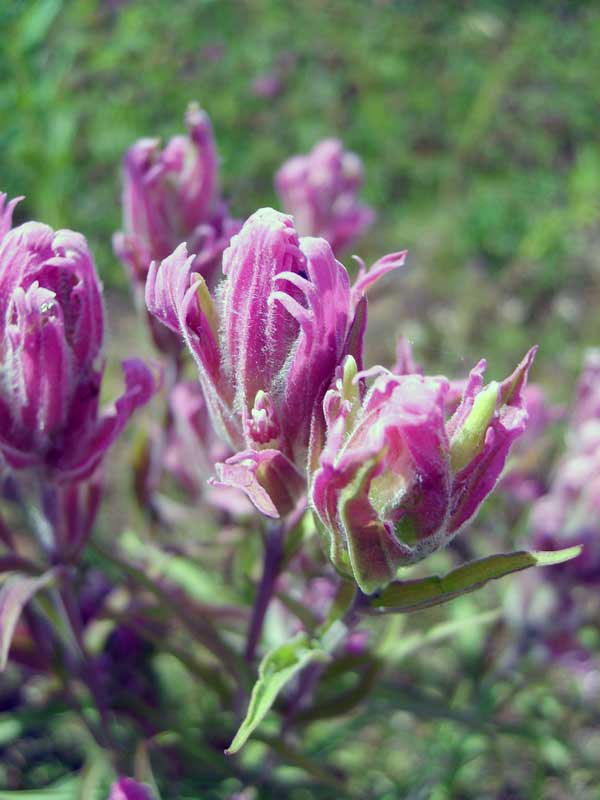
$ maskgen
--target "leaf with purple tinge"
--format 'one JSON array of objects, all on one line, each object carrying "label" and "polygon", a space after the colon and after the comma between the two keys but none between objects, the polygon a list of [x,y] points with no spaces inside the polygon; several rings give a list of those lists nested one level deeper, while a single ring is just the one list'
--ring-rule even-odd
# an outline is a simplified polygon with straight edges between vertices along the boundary
[{"label": "leaf with purple tinge", "polygon": [[5,669],[9,650],[17,623],[24,607],[35,594],[50,583],[54,578],[55,574],[54,570],[50,570],[37,577],[28,576],[18,573],[11,573],[6,577],[0,590],[0,671]]}]

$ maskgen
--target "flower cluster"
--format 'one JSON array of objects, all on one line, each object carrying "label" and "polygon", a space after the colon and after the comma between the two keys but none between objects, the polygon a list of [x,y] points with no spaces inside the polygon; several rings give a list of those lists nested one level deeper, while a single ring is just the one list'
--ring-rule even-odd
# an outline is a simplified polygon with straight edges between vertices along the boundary
[{"label": "flower cluster", "polygon": [[373,223],[374,215],[373,210],[359,201],[357,195],[363,180],[363,171],[360,158],[354,153],[344,150],[342,143],[336,139],[326,139],[317,144],[308,155],[298,155],[291,158],[282,165],[275,177],[275,185],[285,210],[294,217],[296,227],[300,235],[324,237],[337,255],[347,248]]},{"label": "flower cluster", "polygon": [[399,376],[383,372],[366,395],[358,370],[362,365],[362,339],[366,322],[365,288],[383,273],[401,264],[403,253],[385,257],[351,287],[346,272],[324,239],[298,236],[291,218],[267,208],[250,217],[223,256],[224,279],[212,297],[183,245],[160,264],[153,263],[148,278],[146,296],[149,311],[186,341],[195,359],[213,423],[235,455],[216,465],[219,484],[242,489],[261,512],[273,518],[287,514],[309,486],[310,501],[324,534],[331,559],[340,571],[353,575],[362,590],[370,593],[392,580],[400,566],[415,562],[451,539],[474,514],[499,477],[511,445],[525,429],[527,417],[523,392],[534,349],[505,382],[483,385],[484,360],[472,370],[455,413],[447,420],[445,413],[449,381],[412,374]]},{"label": "flower cluster", "polygon": [[402,263],[404,254],[388,256],[360,275],[352,288],[345,268],[335,258],[326,240],[298,236],[291,218],[271,209],[261,209],[249,218],[222,257],[224,279],[211,296],[203,277],[194,271],[194,259],[182,244],[160,264],[154,262],[149,272],[146,293],[148,309],[155,317],[184,338],[195,360],[212,422],[235,455],[216,466],[220,484],[242,488],[260,511],[275,518],[288,512],[305,489],[304,471],[314,419],[322,415],[321,402],[338,364],[348,352],[361,359],[365,314],[364,291],[373,280]]},{"label": "flower cluster", "polygon": [[[115,250],[126,266],[139,299],[143,295],[152,335],[167,365],[162,416],[140,439],[133,465],[134,491],[157,539],[144,542],[131,528],[114,549],[96,543],[92,568],[79,558],[93,528],[103,489],[103,461],[133,413],[151,399],[161,381],[139,358],[124,362],[125,389],[110,411],[101,412],[105,327],[102,287],[83,235],[34,222],[11,227],[16,200],[0,197],[0,488],[10,516],[0,518],[0,670],[15,636],[14,661],[23,669],[75,678],[78,692],[56,681],[62,699],[78,698],[84,685],[99,713],[81,715],[99,745],[111,751],[126,738],[123,723],[128,717],[158,751],[173,741],[164,734],[160,688],[178,674],[173,658],[222,700],[231,722],[245,697],[249,708],[226,753],[235,754],[261,721],[285,683],[298,677],[281,703],[283,736],[299,714],[315,714],[315,680],[334,681],[351,665],[359,683],[325,702],[337,709],[369,687],[379,666],[367,652],[372,632],[359,626],[361,617],[437,605],[510,572],[564,560],[578,553],[507,553],[472,561],[446,576],[405,580],[400,571],[444,547],[471,521],[503,475],[509,454],[532,416],[535,423],[525,449],[533,447],[554,416],[540,391],[526,385],[536,349],[532,348],[505,380],[485,382],[486,360],[481,360],[462,381],[429,375],[416,363],[407,340],[400,339],[393,369],[364,365],[363,342],[368,326],[368,288],[403,265],[405,252],[386,254],[367,269],[361,260],[354,282],[336,255],[370,225],[373,213],[357,199],[363,175],[359,159],[336,140],[323,141],[308,155],[293,158],[278,171],[276,185],[288,214],[262,207],[241,224],[231,219],[218,187],[215,145],[208,116],[194,105],[187,112],[188,135],[173,137],[162,150],[155,140],[142,139],[124,157],[124,231],[114,237]],[[531,519],[537,548],[555,550],[583,541],[587,550],[559,571],[557,585],[599,582],[600,538],[596,516],[600,486],[600,355],[593,352],[586,362],[571,420],[568,449],[548,493],[537,502]],[[136,780],[148,772],[136,758],[135,780],[111,772],[110,800],[150,800],[157,791]],[[559,638],[548,639],[557,652],[571,642],[579,611],[567,593],[553,595],[550,608],[564,619]],[[254,573],[254,542],[244,551],[243,539],[258,527],[254,508],[264,515],[262,563],[251,608],[245,608]],[[209,503],[215,523],[195,538],[177,536],[191,505],[204,514]],[[218,569],[207,585],[224,597],[192,596],[187,584]],[[225,726],[210,709],[214,735],[206,747],[225,748]],[[167,474],[184,490],[185,505],[169,496]],[[291,634],[264,653],[271,629]],[[515,478],[530,486],[523,448]],[[28,601],[50,587],[43,613]],[[280,607],[280,625],[264,625],[269,609]],[[123,577],[113,584],[101,570],[105,562]],[[168,531],[170,559],[156,541]],[[258,680],[250,695],[247,680],[258,665]],[[153,662],[163,652],[169,655],[164,665]],[[169,759],[176,778],[181,766]]]}]

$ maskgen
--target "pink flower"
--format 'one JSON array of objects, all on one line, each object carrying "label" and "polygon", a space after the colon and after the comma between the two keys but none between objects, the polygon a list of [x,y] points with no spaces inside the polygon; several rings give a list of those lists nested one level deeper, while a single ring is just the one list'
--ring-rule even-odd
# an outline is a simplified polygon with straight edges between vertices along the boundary
[{"label": "pink flower", "polygon": [[[157,139],[141,139],[128,150],[123,161],[123,232],[116,234],[113,241],[115,253],[127,268],[136,295],[143,299],[143,289],[151,262],[164,260],[184,240],[195,254],[194,269],[212,283],[218,270],[222,254],[233,234],[239,230],[241,223],[230,218],[227,207],[220,195],[218,184],[218,161],[212,128],[208,115],[195,104],[190,104],[186,116],[188,135],[172,137],[162,150]],[[152,331],[158,348],[168,351],[174,346],[174,340],[156,325]]]},{"label": "pink flower", "polygon": [[291,218],[270,209],[261,209],[249,218],[223,255],[224,279],[212,298],[202,277],[194,273],[194,256],[188,257],[185,246],[180,246],[170,257],[150,268],[146,290],[147,308],[158,320],[183,337],[195,359],[212,422],[235,455],[216,467],[220,483],[242,489],[262,512],[275,518],[288,510],[305,487],[305,466],[312,429],[323,430],[314,420],[322,415],[321,401],[339,363],[351,351],[360,362],[365,318],[364,288],[377,276],[402,264],[404,254],[389,256],[374,265],[369,273],[363,272],[352,290],[345,268],[337,262],[327,241],[318,238],[298,238]]},{"label": "pink flower", "polygon": [[302,235],[323,237],[328,241],[336,255],[349,246],[373,223],[374,213],[369,207],[359,202],[357,195],[363,181],[362,161],[356,154],[344,150],[342,143],[336,139],[325,139],[316,145],[308,155],[297,155],[285,162],[275,175],[275,185],[285,210],[294,216],[298,232]]},{"label": "pink flower", "polygon": [[471,518],[494,487],[504,465],[511,444],[523,433],[527,419],[522,393],[535,350],[531,351],[507,380],[483,386],[484,360],[471,371],[458,410],[447,420],[445,409],[449,381],[415,374],[397,376],[382,370],[366,395],[352,356],[347,358],[334,387],[328,391],[324,403],[327,432],[324,447],[312,479],[310,497],[330,558],[338,570],[354,577],[361,589],[369,594],[393,580],[399,567],[416,562],[448,543]]},{"label": "pink flower", "polygon": [[[2,355],[2,379],[0,383],[0,450],[11,468],[35,467],[42,470],[47,477],[61,482],[80,481],[92,474],[137,407],[146,403],[155,391],[155,378],[149,369],[138,359],[123,362],[126,388],[112,412],[100,416],[98,405],[103,369],[104,316],[101,286],[84,236],[67,230],[55,231],[42,223],[30,222],[5,233],[0,242],[0,328]],[[6,226],[6,210],[3,219]]]}]

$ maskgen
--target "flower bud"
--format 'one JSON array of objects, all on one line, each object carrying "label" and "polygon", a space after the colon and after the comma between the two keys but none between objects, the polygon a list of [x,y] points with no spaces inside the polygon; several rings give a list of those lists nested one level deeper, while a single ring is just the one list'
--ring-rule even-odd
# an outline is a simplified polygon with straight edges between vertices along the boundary
[{"label": "flower bud", "polygon": [[380,368],[378,376],[364,398],[354,388],[362,380],[351,357],[347,357],[335,386],[327,393],[324,403],[327,431],[325,445],[311,483],[310,500],[332,562],[340,572],[353,576],[362,590],[369,594],[393,580],[399,567],[419,561],[433,551],[445,545],[472,516],[498,480],[511,443],[525,429],[526,413],[523,404],[522,391],[533,354],[533,350],[506,381],[483,386],[484,361],[473,370],[456,413],[446,420],[446,398],[450,383],[445,379],[412,374],[396,376]]},{"label": "flower bud", "polygon": [[[195,254],[194,269],[212,284],[219,266],[221,257],[233,234],[239,230],[241,223],[230,218],[227,207],[221,197],[218,185],[218,162],[212,128],[208,115],[195,104],[190,104],[186,116],[188,136],[174,136],[162,150],[157,139],[140,139],[127,151],[123,163],[123,232],[116,234],[113,242],[116,255],[127,268],[136,296],[143,300],[143,292],[150,262],[163,260],[183,241]],[[155,343],[162,351],[172,351],[178,341],[162,328],[150,323]]]},{"label": "flower bud", "polygon": [[326,139],[316,145],[308,155],[294,156],[284,163],[276,174],[275,185],[285,210],[294,216],[299,233],[303,235],[324,237],[329,242],[334,252],[338,254],[360,236],[373,223],[374,213],[370,208],[358,201],[357,194],[362,184],[363,174],[361,161],[356,154],[344,150],[341,142],[336,139]]}]

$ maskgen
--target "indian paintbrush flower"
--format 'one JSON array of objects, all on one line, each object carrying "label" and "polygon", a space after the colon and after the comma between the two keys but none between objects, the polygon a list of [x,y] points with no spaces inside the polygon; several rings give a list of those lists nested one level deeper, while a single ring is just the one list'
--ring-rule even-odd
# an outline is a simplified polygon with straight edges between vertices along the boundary
[{"label": "indian paintbrush flower", "polygon": [[285,211],[293,215],[299,235],[318,236],[327,239],[336,255],[349,246],[371,225],[374,219],[374,212],[366,205],[359,202],[357,195],[363,181],[363,172],[361,160],[356,154],[345,150],[342,143],[336,139],[325,139],[316,145],[309,154],[293,156],[280,167],[275,177],[275,185]]},{"label": "indian paintbrush flower", "polygon": [[[163,260],[182,242],[187,242],[191,252],[195,253],[194,270],[199,273],[211,284],[218,271],[222,254],[233,234],[239,230],[241,224],[229,216],[228,209],[221,196],[218,184],[218,161],[211,123],[208,115],[195,104],[190,104],[186,114],[187,136],[179,135],[170,139],[162,150],[157,139],[145,138],[134,143],[126,153],[123,163],[123,231],[115,235],[113,242],[115,253],[127,268],[135,295],[141,303],[150,262]],[[152,331],[156,345],[165,352],[176,348],[179,340],[169,336],[163,327],[153,325]]]},{"label": "indian paintbrush flower", "polygon": [[310,499],[332,563],[340,572],[353,576],[364,593],[371,593],[393,580],[399,567],[412,564],[448,543],[473,516],[498,480],[512,442],[524,432],[527,417],[522,394],[535,349],[531,350],[512,375],[501,383],[482,384],[486,361],[481,361],[470,373],[457,411],[448,419],[444,409],[450,384],[446,379],[412,374],[398,376],[381,369],[368,392],[364,393],[363,380],[352,357],[347,357],[333,388],[328,391],[324,402],[327,436],[310,487]]},{"label": "indian paintbrush flower", "polygon": [[363,270],[352,288],[347,273],[325,240],[307,237],[299,239],[291,218],[271,209],[261,209],[249,218],[223,255],[224,279],[212,297],[203,278],[195,272],[193,255],[189,257],[184,244],[160,264],[154,262],[148,276],[146,299],[149,311],[185,340],[196,361],[201,384],[213,424],[235,455],[216,467],[220,483],[242,489],[262,512],[275,518],[289,510],[305,487],[305,464],[315,415],[320,416],[322,399],[342,358],[350,351],[360,363],[365,319],[364,291],[379,276],[401,264],[405,254],[395,254],[380,260],[367,272]]},{"label": "indian paintbrush flower", "polygon": [[[1,342],[0,397],[0,452],[12,469],[36,468],[49,480],[65,484],[80,481],[91,476],[135,409],[146,402],[155,390],[155,377],[142,361],[135,359],[123,362],[126,388],[110,413],[99,415],[99,396],[103,372],[104,313],[101,287],[87,243],[82,235],[68,230],[55,231],[42,223],[30,222],[5,232],[0,242],[0,330]],[[2,222],[6,228],[6,210]]]}]

